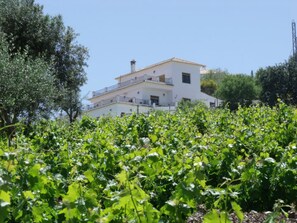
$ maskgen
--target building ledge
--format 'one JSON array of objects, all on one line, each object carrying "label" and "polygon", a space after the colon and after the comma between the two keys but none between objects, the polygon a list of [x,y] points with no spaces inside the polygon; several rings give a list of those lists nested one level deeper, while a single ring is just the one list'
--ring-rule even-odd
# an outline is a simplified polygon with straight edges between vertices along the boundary
[{"label": "building ledge", "polygon": [[173,86],[172,82],[172,78],[165,78],[165,80],[160,80],[160,78],[159,77],[144,75],[144,76],[133,79],[119,83],[115,85],[101,89],[97,91],[93,91],[92,94],[92,98],[104,95],[105,94],[112,92],[134,85],[145,82],[156,83],[164,85],[169,85]]}]

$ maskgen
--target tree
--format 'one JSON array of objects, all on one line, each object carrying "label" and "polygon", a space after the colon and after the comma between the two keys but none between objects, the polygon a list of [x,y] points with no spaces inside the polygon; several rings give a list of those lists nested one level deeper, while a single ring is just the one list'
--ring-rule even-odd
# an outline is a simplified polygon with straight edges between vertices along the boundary
[{"label": "tree", "polygon": [[2,34],[0,37],[0,112],[0,128],[6,127],[5,129],[7,134],[11,135],[14,129],[14,125],[21,120],[27,125],[42,117],[48,117],[53,106],[53,102],[56,89],[54,85],[54,79],[50,68],[47,62],[46,62],[40,58],[33,59],[25,52],[21,53],[17,52],[11,55],[8,44]]},{"label": "tree", "polygon": [[207,70],[207,72],[201,75],[201,79],[202,81],[207,80],[213,80],[217,85],[221,85],[220,84],[224,78],[225,76],[230,75],[227,71],[224,71],[220,69],[210,69],[212,70]]},{"label": "tree", "polygon": [[209,95],[214,95],[214,94],[216,91],[218,86],[216,82],[215,81],[211,79],[206,79],[208,80],[202,80],[201,83],[201,91]]},{"label": "tree", "polygon": [[240,74],[236,74],[238,75],[229,75],[225,76],[223,80],[216,93],[216,96],[220,98],[221,99],[223,99],[225,104],[229,104],[228,105],[232,111],[233,110],[237,109],[239,104],[245,106],[249,105],[253,102],[251,101],[257,98],[257,88],[254,80],[252,77]]},{"label": "tree", "polygon": [[288,104],[297,105],[297,91],[296,87],[297,83],[297,63],[292,56],[287,62],[281,63],[277,65],[259,69],[256,74],[257,81],[261,87],[260,98],[262,102],[269,104],[267,105],[273,106],[276,104],[278,99],[280,99],[284,102]]},{"label": "tree", "polygon": [[230,75],[229,74],[227,71],[223,71],[220,69],[212,69],[210,70],[206,70],[208,71],[202,74],[201,75],[201,91],[209,95],[214,96],[217,89],[226,75]]},{"label": "tree", "polygon": [[[55,78],[55,82],[56,86],[59,90],[55,101],[59,108],[70,114],[67,110],[80,109],[78,97],[75,101],[79,104],[70,103],[66,104],[67,100],[63,97],[68,97],[67,92],[76,93],[71,95],[79,97],[80,88],[86,81],[86,75],[84,68],[87,66],[86,61],[88,57],[88,50],[84,47],[76,43],[77,34],[69,27],[64,26],[61,16],[52,17],[43,14],[43,7],[35,3],[34,0],[0,0],[0,30],[6,34],[7,39],[10,44],[10,50],[13,52],[25,52],[33,58],[43,57],[49,64],[54,63],[54,72],[51,72]],[[75,116],[68,118],[72,121]],[[63,105],[60,103],[63,101]],[[68,106],[74,106],[73,108]]]},{"label": "tree", "polygon": [[69,121],[72,122],[80,115],[82,109],[82,105],[79,94],[80,88],[87,80],[85,70],[84,72],[84,67],[88,65],[85,62],[88,56],[88,52],[86,48],[80,45],[73,43],[77,35],[71,27],[67,27],[59,44],[58,49],[56,53],[55,64],[55,69],[57,77],[56,84],[59,90],[60,94],[56,101],[60,108],[66,113],[69,118]]},{"label": "tree", "polygon": [[51,17],[43,14],[43,7],[34,3],[34,0],[0,0],[0,30],[6,34],[7,39],[10,44],[10,50],[17,52],[26,50],[26,53],[34,58],[42,56],[48,61],[52,61],[52,57],[56,52],[56,45],[61,39],[64,27],[61,15],[59,16]]}]

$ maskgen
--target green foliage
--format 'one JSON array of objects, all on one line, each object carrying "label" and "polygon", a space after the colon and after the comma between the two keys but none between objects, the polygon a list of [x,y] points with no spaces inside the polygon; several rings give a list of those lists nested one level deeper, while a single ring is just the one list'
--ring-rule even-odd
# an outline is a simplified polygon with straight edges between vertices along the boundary
[{"label": "green foliage", "polygon": [[257,98],[257,88],[255,82],[253,78],[249,76],[243,75],[237,74],[239,75],[231,75],[225,76],[222,82],[219,86],[217,91],[216,92],[216,96],[224,101],[225,105],[227,103],[231,110],[237,109],[239,104],[243,106],[249,105],[253,102],[251,101]]},{"label": "green foliage", "polygon": [[8,127],[5,129],[10,135],[13,130],[15,124],[21,120],[28,124],[41,117],[47,116],[52,108],[55,94],[54,80],[52,76],[52,72],[48,64],[41,59],[33,59],[24,52],[23,54],[19,53],[14,53],[12,58],[10,55],[8,43],[5,40],[3,35],[0,35],[0,43],[1,47],[0,52],[0,127]]},{"label": "green foliage", "polygon": [[88,57],[88,52],[87,48],[77,43],[76,40],[77,35],[72,28],[64,26],[63,21],[61,16],[52,17],[43,13],[43,7],[32,0],[0,0],[0,31],[6,34],[6,38],[9,44],[10,54],[10,58],[15,53],[24,53],[34,59],[40,59],[41,58],[54,68],[51,74],[55,80],[55,85],[57,89],[55,97],[55,103],[59,109],[63,110],[68,115],[70,122],[74,121],[81,111],[80,92],[80,88],[87,80],[84,68],[87,66],[86,61]]},{"label": "green foliage", "polygon": [[[7,146],[5,141],[0,141],[0,221],[6,222],[183,222],[196,211],[198,205],[205,205],[208,212],[204,218],[204,222],[229,222],[228,214],[233,211],[242,222],[244,211],[264,211],[274,210],[276,214],[288,205],[296,205],[297,189],[297,158],[296,154],[297,114],[296,109],[280,104],[274,108],[262,107],[239,108],[236,112],[231,112],[227,109],[208,109],[199,105],[184,110],[180,109],[175,113],[154,113],[111,118],[106,117],[96,120],[85,117],[80,121],[69,125],[56,121],[41,122],[35,125],[31,134],[27,137],[18,132],[11,146]],[[275,219],[274,215],[269,217]]]},{"label": "green foliage", "polygon": [[220,85],[223,80],[226,77],[224,76],[230,75],[229,72],[221,70],[222,69],[215,69],[213,70],[208,70],[206,73],[202,74],[201,75],[201,79],[202,81],[206,80],[210,80],[214,81],[217,85]]},{"label": "green foliage", "polygon": [[278,99],[280,99],[284,102],[288,104],[295,105],[297,104],[297,92],[296,88],[297,80],[297,62],[292,56],[287,62],[279,64],[274,66],[270,66],[264,69],[264,68],[259,69],[256,74],[257,80],[262,90],[260,94],[260,99],[268,105],[273,106],[277,103]]},{"label": "green foliage", "polygon": [[215,81],[211,79],[206,79],[208,80],[202,80],[201,83],[201,91],[209,95],[214,95],[214,94],[216,91],[218,87],[218,85]]}]

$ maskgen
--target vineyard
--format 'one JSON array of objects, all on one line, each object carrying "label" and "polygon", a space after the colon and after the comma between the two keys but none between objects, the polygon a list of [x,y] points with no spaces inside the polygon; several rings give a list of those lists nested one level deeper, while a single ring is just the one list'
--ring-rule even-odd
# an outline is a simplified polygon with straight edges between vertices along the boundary
[{"label": "vineyard", "polygon": [[204,217],[204,222],[229,222],[227,215],[232,212],[242,221],[244,211],[272,211],[270,218],[295,207],[297,194],[297,110],[282,104],[272,108],[261,106],[242,108],[235,112],[224,109],[211,110],[199,105],[195,107],[187,107],[174,113],[157,112],[146,115],[141,114],[115,118],[105,117],[95,120],[86,117],[71,126],[60,121],[44,121],[35,125],[30,133],[25,135],[19,130],[9,146],[6,139],[0,140],[0,222],[149,222],[184,222],[197,211],[197,207],[203,205],[207,211]]}]

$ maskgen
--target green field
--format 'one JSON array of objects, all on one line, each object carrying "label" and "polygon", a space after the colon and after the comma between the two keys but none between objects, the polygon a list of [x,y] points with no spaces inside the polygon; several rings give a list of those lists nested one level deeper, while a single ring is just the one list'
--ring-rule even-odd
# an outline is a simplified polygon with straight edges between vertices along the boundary
[{"label": "green field", "polygon": [[222,213],[235,212],[240,219],[243,211],[273,211],[274,204],[291,205],[296,204],[297,192],[297,111],[293,108],[281,104],[274,108],[262,107],[240,108],[236,113],[225,109],[212,110],[199,106],[178,111],[173,114],[157,112],[146,115],[135,115],[119,118],[106,117],[96,120],[85,118],[71,126],[58,121],[44,121],[33,127],[32,133],[24,135],[20,129],[9,148],[6,138],[0,141],[0,222],[183,222],[196,211],[198,205],[203,204],[209,212],[205,221],[217,218],[215,209]]}]

